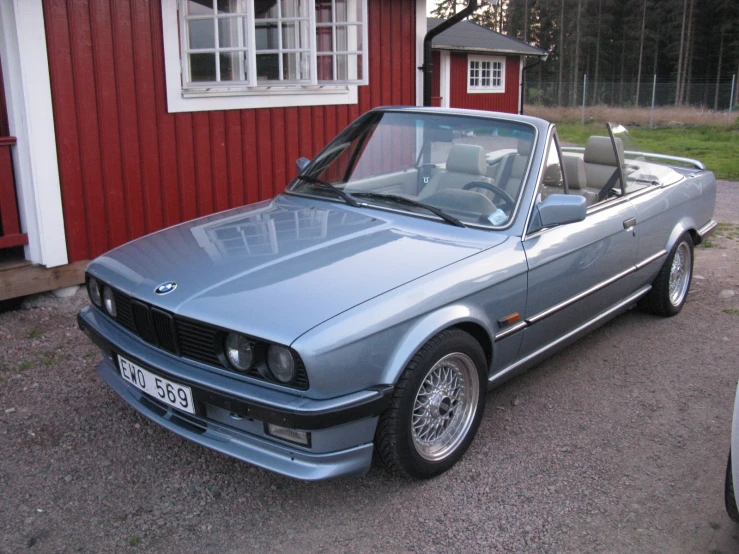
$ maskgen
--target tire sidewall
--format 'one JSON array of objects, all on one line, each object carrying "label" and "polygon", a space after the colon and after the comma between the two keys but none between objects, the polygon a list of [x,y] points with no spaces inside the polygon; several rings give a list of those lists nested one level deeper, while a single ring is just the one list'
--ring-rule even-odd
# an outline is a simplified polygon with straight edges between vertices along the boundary
[{"label": "tire sidewall", "polygon": [[[665,275],[666,281],[665,291],[666,296],[664,299],[665,306],[670,315],[675,315],[680,312],[686,302],[692,284],[694,261],[694,247],[692,239],[688,233],[684,233],[677,241],[668,258],[665,266],[667,271]],[[670,272],[673,261],[680,246],[683,243],[687,244],[690,255],[690,263],[687,286],[685,294],[681,301],[678,305],[674,305],[669,298],[669,284]]]},{"label": "tire sidewall", "polygon": [[[475,339],[466,333],[460,332],[432,346],[414,366],[410,364],[406,371],[412,371],[406,393],[400,403],[400,427],[398,431],[398,448],[401,459],[405,460],[405,469],[412,477],[427,478],[440,474],[452,467],[463,455],[474,438],[484,412],[487,387],[486,363],[483,351]],[[424,380],[431,369],[438,361],[447,355],[456,352],[460,352],[470,357],[474,364],[479,381],[475,415],[467,434],[457,447],[443,459],[438,461],[428,461],[418,453],[413,442],[411,426],[413,409],[416,396]]]}]

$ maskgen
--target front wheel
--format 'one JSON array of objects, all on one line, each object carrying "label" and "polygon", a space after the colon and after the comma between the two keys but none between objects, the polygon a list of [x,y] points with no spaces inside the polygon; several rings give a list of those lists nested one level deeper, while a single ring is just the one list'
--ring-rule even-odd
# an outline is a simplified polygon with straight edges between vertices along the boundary
[{"label": "front wheel", "polygon": [[442,473],[452,467],[463,455],[472,441],[481,420],[485,408],[486,361],[482,348],[472,336],[458,329],[450,329],[435,336],[416,354],[404,371],[396,386],[391,406],[380,418],[376,436],[377,451],[385,465],[392,471],[403,472],[415,478],[429,478]]},{"label": "front wheel", "polygon": [[686,300],[692,279],[693,267],[693,242],[690,234],[685,233],[678,240],[653,283],[652,289],[646,297],[643,304],[650,313],[665,316],[673,316],[680,312]]}]

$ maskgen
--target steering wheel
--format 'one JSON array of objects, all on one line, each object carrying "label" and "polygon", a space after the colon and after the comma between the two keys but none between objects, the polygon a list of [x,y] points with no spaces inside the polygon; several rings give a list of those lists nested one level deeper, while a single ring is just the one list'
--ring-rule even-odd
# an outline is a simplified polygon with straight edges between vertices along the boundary
[{"label": "steering wheel", "polygon": [[470,190],[476,188],[481,188],[486,189],[494,193],[494,199],[498,197],[502,198],[505,204],[505,209],[513,209],[515,205],[515,200],[507,193],[502,189],[494,184],[482,181],[473,181],[465,185],[462,190]]}]

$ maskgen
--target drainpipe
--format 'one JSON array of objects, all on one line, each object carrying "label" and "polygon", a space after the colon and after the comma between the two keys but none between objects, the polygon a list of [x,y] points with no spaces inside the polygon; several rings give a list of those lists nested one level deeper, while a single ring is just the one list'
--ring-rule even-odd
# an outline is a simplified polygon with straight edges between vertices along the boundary
[{"label": "drainpipe", "polygon": [[525,82],[526,71],[534,67],[543,61],[546,61],[548,57],[548,54],[541,57],[537,57],[536,61],[524,67],[521,73],[521,81],[520,85],[521,89],[520,99],[519,114],[523,115],[524,98],[525,92],[524,86]]},{"label": "drainpipe", "polygon": [[433,72],[432,51],[432,42],[435,37],[473,13],[478,8],[478,0],[470,0],[468,5],[462,10],[427,33],[424,39],[424,63],[421,69],[424,73],[423,105],[429,107],[432,103],[432,76]]}]

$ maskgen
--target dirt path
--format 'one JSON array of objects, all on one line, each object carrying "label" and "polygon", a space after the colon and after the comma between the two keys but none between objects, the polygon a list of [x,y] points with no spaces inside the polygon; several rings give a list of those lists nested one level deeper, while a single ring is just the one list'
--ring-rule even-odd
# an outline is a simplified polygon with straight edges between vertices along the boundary
[{"label": "dirt path", "polygon": [[[36,307],[0,315],[0,552],[257,552],[438,552],[461,551],[524,552],[736,552],[739,548],[739,528],[728,519],[723,508],[723,486],[735,389],[739,372],[739,314],[725,310],[739,309],[739,239],[714,238],[713,247],[696,250],[695,281],[682,314],[667,321],[632,310],[488,397],[486,416],[471,450],[456,468],[435,480],[418,483],[392,477],[376,466],[366,478],[309,484],[289,480],[198,447],[148,422],[123,403],[94,373],[99,353],[76,328],[73,314],[87,302],[82,292],[68,302],[44,297]],[[720,182],[717,211],[718,221],[739,223],[739,183]],[[731,299],[720,298],[725,289],[738,292]]]}]

